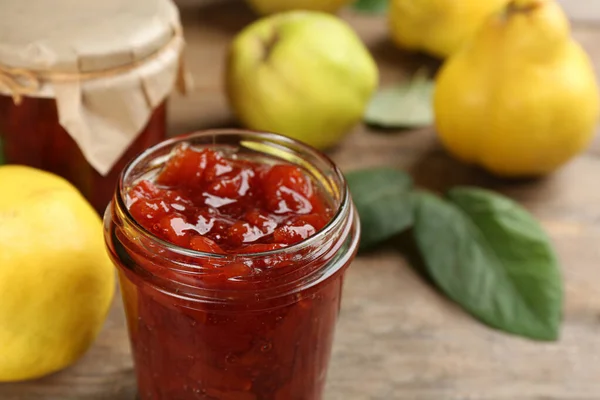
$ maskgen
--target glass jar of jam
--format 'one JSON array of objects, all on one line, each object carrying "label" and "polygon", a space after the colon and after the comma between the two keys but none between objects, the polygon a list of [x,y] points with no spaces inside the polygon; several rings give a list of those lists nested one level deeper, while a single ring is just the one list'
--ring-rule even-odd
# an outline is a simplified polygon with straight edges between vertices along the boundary
[{"label": "glass jar of jam", "polygon": [[124,168],[116,193],[105,215],[105,236],[109,252],[118,270],[141,399],[282,400],[321,400],[341,298],[344,273],[355,255],[359,238],[359,222],[342,173],[326,156],[300,143],[278,135],[235,130],[214,130],[177,137],[148,149]]},{"label": "glass jar of jam", "polygon": [[99,213],[103,213],[112,197],[120,172],[130,159],[148,147],[166,139],[166,100],[176,87],[185,92],[189,83],[183,69],[182,54],[184,46],[183,33],[177,7],[169,0],[103,0],[99,2],[74,2],[70,0],[27,0],[3,0],[0,24],[0,139],[3,143],[0,147],[6,163],[26,165],[60,175],[76,186]]}]

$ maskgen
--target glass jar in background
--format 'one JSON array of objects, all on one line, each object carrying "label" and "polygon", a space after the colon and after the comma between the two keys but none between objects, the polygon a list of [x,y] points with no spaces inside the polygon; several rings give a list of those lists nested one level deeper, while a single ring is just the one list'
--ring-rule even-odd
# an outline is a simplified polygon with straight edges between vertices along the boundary
[{"label": "glass jar in background", "polygon": [[181,59],[184,43],[178,10],[171,0],[104,0],[100,2],[75,2],[68,0],[29,0],[26,5],[20,0],[3,0],[0,24],[0,136],[6,163],[26,165],[60,175],[75,185],[100,214],[110,201],[121,170],[130,159],[148,147],[166,139],[166,100],[176,85],[182,92],[188,88]]},{"label": "glass jar in background", "polygon": [[[359,222],[343,175],[327,157],[303,144],[281,136],[235,130],[227,131],[218,130],[184,136],[166,141],[146,151],[124,169],[114,198],[105,215],[105,236],[110,255],[118,269],[141,399],[293,400],[321,400],[341,299],[344,274],[355,255],[359,238]],[[243,159],[260,160],[267,156],[300,166],[306,170],[330,200],[334,213],[328,224],[308,239],[281,249],[251,254],[210,254],[184,249],[161,240],[137,223],[127,209],[127,193],[136,182],[156,176],[175,147],[181,143],[188,143],[195,148],[208,147],[243,155]],[[229,268],[239,265],[260,268],[261,273],[242,279],[222,279],[207,271],[206,265]]]}]

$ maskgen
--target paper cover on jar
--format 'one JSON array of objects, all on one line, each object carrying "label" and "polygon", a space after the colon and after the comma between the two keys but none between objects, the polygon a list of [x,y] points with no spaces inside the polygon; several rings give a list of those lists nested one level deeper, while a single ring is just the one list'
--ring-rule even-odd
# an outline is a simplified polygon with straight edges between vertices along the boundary
[{"label": "paper cover on jar", "polygon": [[189,89],[191,82],[183,67],[182,54],[185,45],[177,7],[169,0],[112,0],[90,1],[66,0],[3,0],[0,23],[0,93],[12,96],[17,103],[23,96],[55,98],[60,123],[75,141],[90,164],[102,175],[106,175],[146,125],[153,111],[171,93],[175,86],[183,93]]}]

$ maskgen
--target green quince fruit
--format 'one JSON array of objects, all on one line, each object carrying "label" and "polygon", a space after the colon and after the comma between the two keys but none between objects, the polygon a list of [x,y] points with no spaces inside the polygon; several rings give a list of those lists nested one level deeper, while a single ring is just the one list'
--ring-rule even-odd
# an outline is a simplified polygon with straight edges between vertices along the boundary
[{"label": "green quince fruit", "polygon": [[360,121],[378,83],[378,69],[370,53],[349,25],[331,14],[313,11],[291,11],[266,17],[250,25],[237,35],[229,49],[226,73],[226,86],[228,99],[237,117],[247,128],[283,134],[301,141],[320,149],[327,148],[337,143]]}]

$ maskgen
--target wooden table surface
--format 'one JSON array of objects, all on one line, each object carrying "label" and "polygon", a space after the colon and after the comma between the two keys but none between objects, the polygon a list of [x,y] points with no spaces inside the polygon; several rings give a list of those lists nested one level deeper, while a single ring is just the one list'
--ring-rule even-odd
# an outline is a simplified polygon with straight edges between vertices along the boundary
[{"label": "wooden table surface", "polygon": [[[561,340],[556,343],[537,343],[494,331],[475,321],[425,283],[398,253],[390,249],[358,257],[348,273],[342,314],[339,322],[325,400],[600,400],[600,186],[600,141],[596,141],[590,149],[554,175],[539,181],[515,183],[499,181],[478,170],[456,163],[441,150],[432,129],[404,132],[376,132],[359,125],[339,147],[331,151],[331,156],[345,171],[375,165],[399,166],[410,172],[420,186],[439,190],[457,184],[474,184],[496,189],[520,201],[540,219],[557,247],[566,281],[565,314]],[[216,3],[211,6],[186,7],[183,12],[189,48],[186,57],[199,89],[187,98],[173,97],[169,125],[173,134],[211,127],[229,127],[235,124],[226,103],[221,83],[225,47],[234,33],[255,18],[245,7],[231,3]],[[74,366],[60,373],[32,382],[0,385],[0,400],[57,400],[80,399],[134,400],[135,385],[120,297],[117,296],[107,322],[94,347]],[[380,65],[383,84],[395,82],[424,62],[431,64],[426,58],[403,53],[392,46],[387,38],[385,21],[381,17],[359,16],[347,11],[342,14],[357,30],[375,55]],[[600,27],[575,25],[575,36],[589,51],[596,66],[600,70]]]}]

